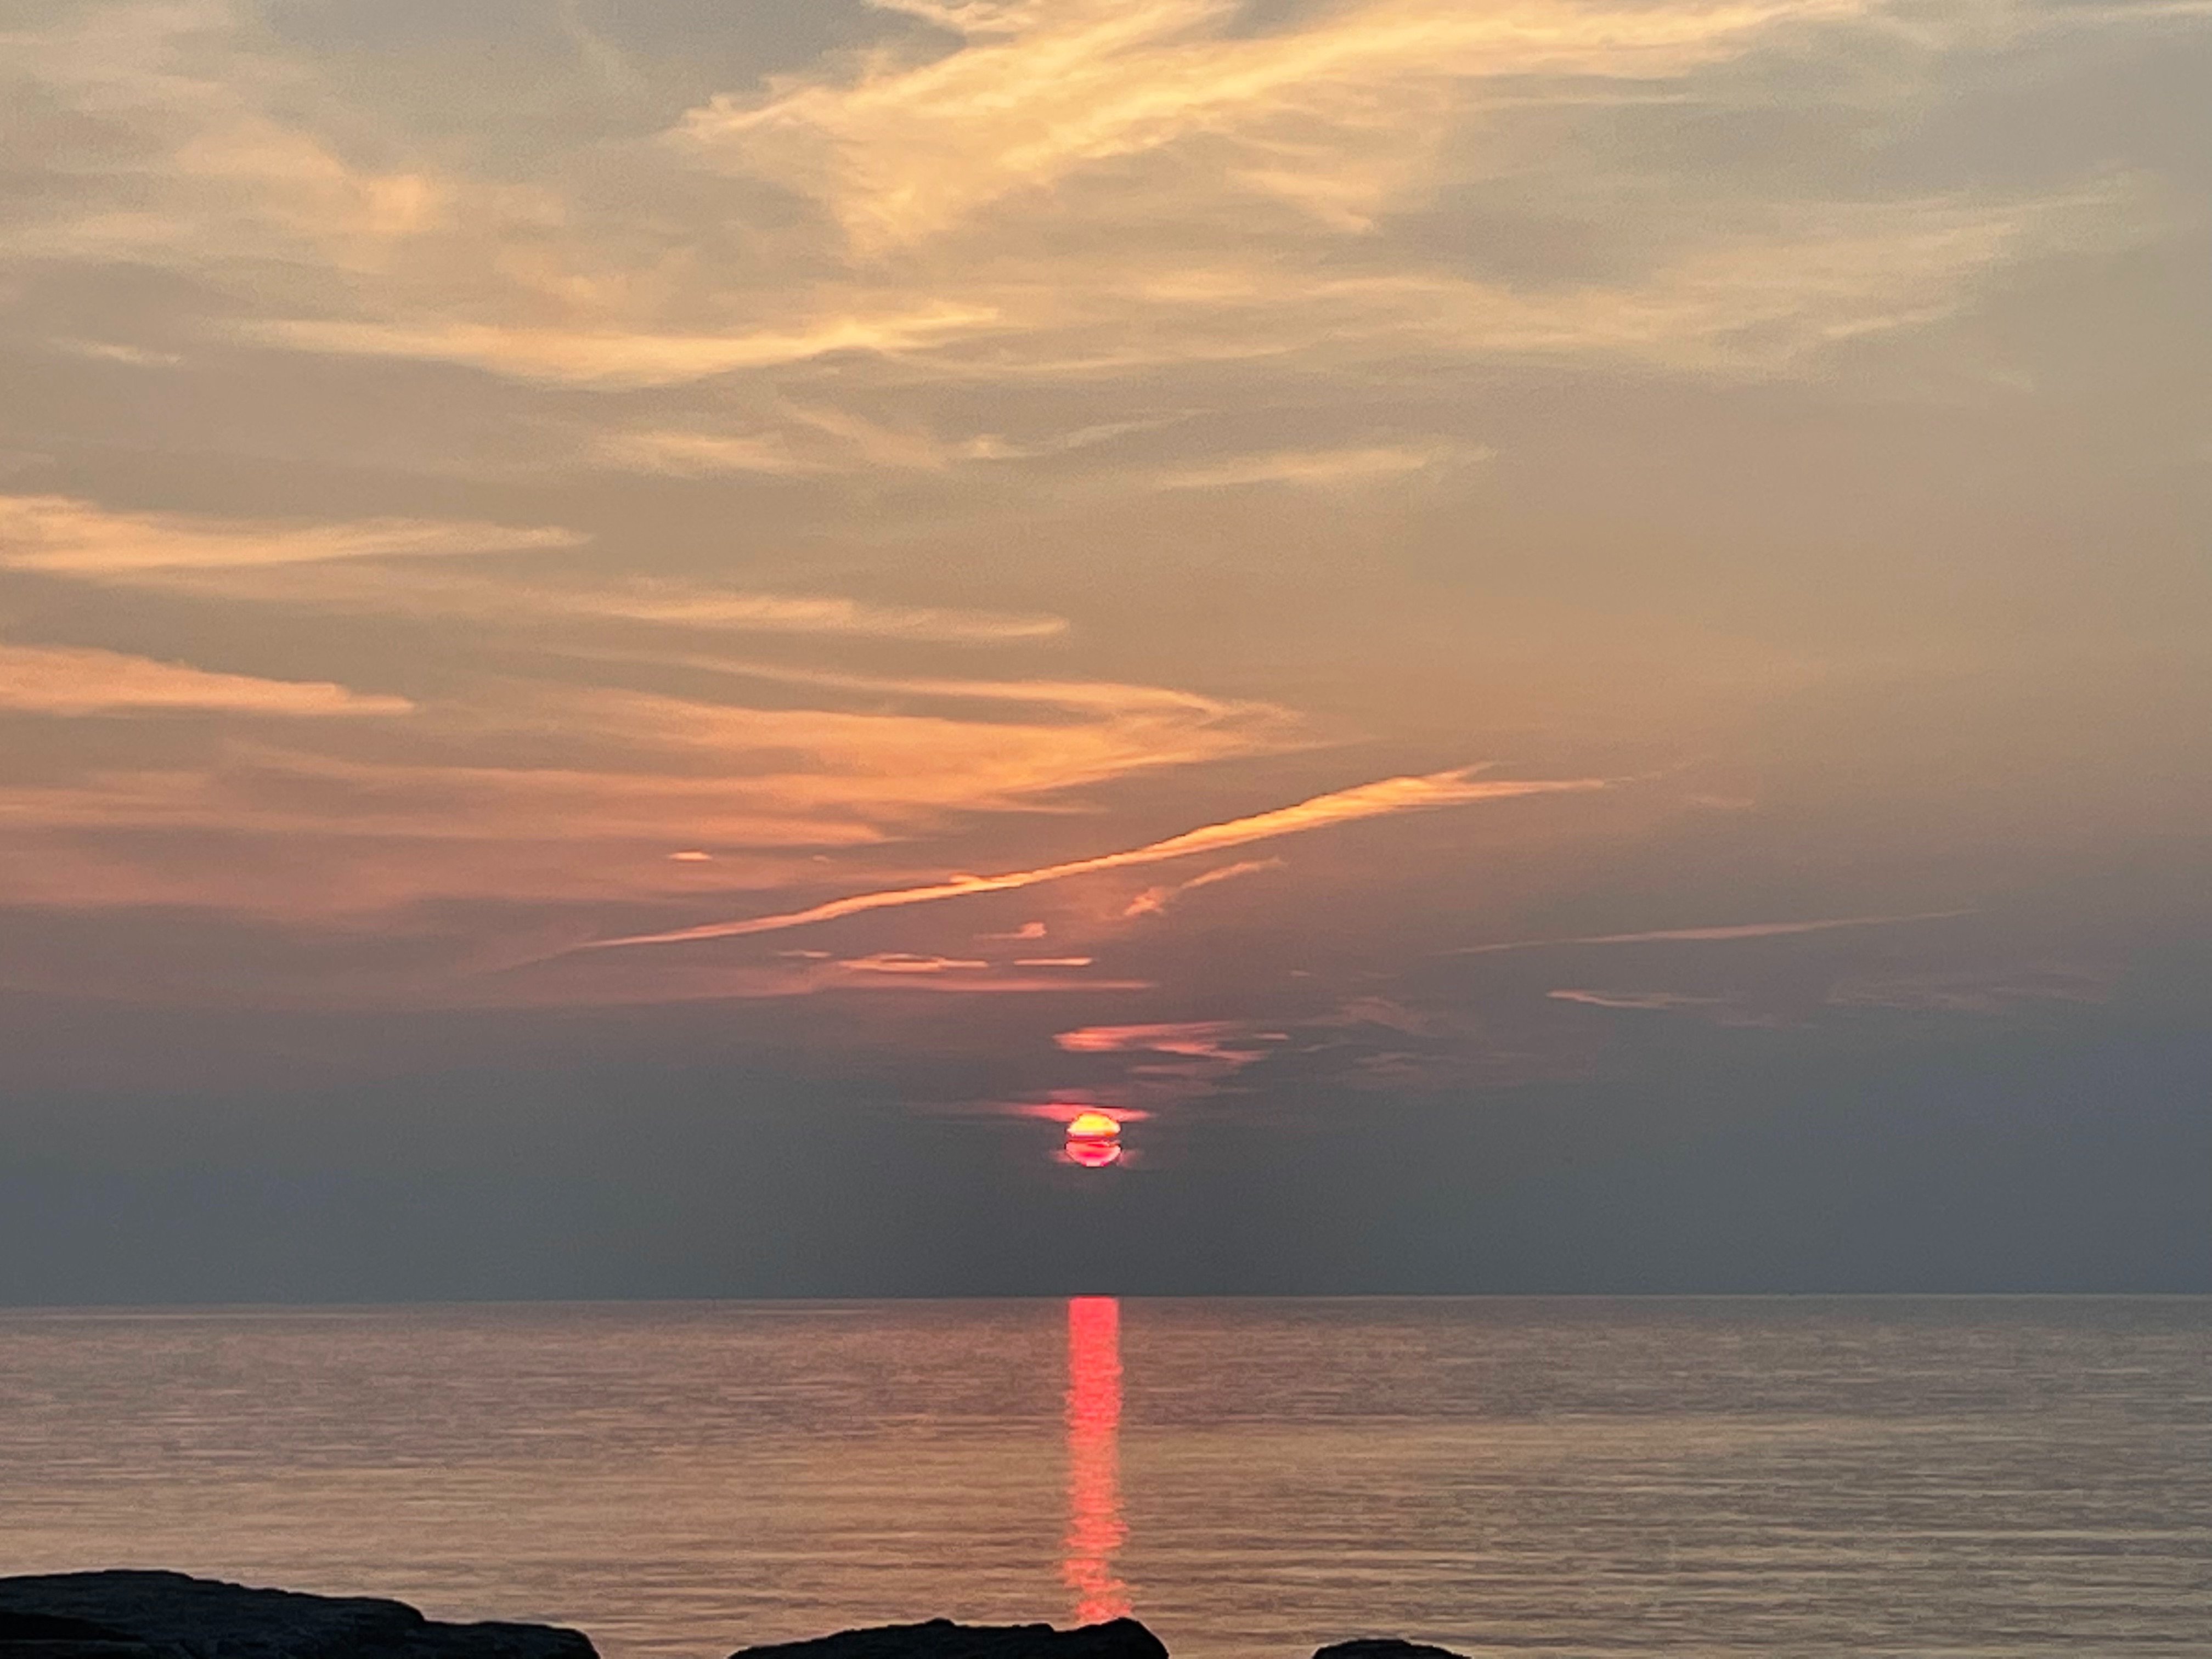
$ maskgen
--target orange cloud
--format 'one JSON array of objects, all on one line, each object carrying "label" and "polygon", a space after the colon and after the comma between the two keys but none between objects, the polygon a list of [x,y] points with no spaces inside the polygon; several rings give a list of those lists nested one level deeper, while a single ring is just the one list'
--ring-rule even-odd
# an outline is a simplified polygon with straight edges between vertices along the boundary
[{"label": "orange cloud", "polygon": [[341,521],[299,526],[183,514],[112,511],[70,496],[0,496],[0,566],[95,577],[143,571],[298,565],[355,558],[467,555],[574,546],[587,539],[575,532],[552,526],[518,527],[477,522],[396,519]]},{"label": "orange cloud", "polygon": [[631,331],[537,328],[453,321],[423,326],[379,322],[280,320],[240,325],[244,337],[300,349],[336,355],[401,357],[470,365],[522,380],[614,388],[674,386],[737,370],[776,368],[846,351],[896,352],[988,328],[998,319],[994,309],[984,306],[939,303],[880,315],[852,314],[805,319],[788,328],[747,333],[680,334]]},{"label": "orange cloud", "polygon": [[1249,1060],[1266,1051],[1231,1046],[1232,1040],[1249,1032],[1249,1027],[1242,1022],[1213,1020],[1091,1026],[1055,1034],[1054,1043],[1066,1052],[1088,1054],[1138,1052],[1166,1054],[1199,1059]]},{"label": "orange cloud", "polygon": [[1155,886],[1140,892],[1123,911],[1124,920],[1163,914],[1180,894],[1251,874],[1285,867],[1285,861],[1276,857],[1264,860],[1245,860],[1206,872],[1173,886]]},{"label": "orange cloud", "polygon": [[0,646],[0,708],[63,715],[167,708],[308,716],[406,714],[415,706],[404,697],[357,693],[334,683],[285,681],[204,671],[192,666],[94,648]]},{"label": "orange cloud", "polygon": [[1328,826],[1407,811],[1540,793],[1606,787],[1603,779],[1476,781],[1472,767],[1435,774],[1380,780],[1246,817],[1207,825],[1147,845],[1054,865],[990,876],[963,875],[926,886],[886,890],[849,896],[798,911],[597,941],[579,949],[599,949],[744,936],[821,922],[882,908],[1024,888],[1103,871],[1152,864]]},{"label": "orange cloud", "polygon": [[1162,1102],[1204,1096],[1219,1091],[1244,1069],[1267,1058],[1274,1044],[1287,1041],[1287,1032],[1259,1029],[1247,1021],[1200,1020],[1083,1027],[1058,1033],[1054,1041],[1065,1052],[1079,1054],[1148,1056],[1124,1067],[1128,1089]]},{"label": "orange cloud", "polygon": [[[669,580],[561,583],[534,574],[526,581],[444,568],[350,566],[343,558],[409,550],[399,546],[363,544],[346,554],[253,560],[118,563],[67,567],[70,573],[108,581],[210,597],[292,605],[325,612],[420,617],[539,628],[549,621],[646,623],[705,632],[815,635],[976,643],[1020,642],[1053,637],[1066,632],[1066,620],[1055,616],[875,605],[839,595],[775,593]],[[741,665],[708,660],[696,665],[743,672]],[[489,551],[457,542],[450,551]],[[677,664],[685,659],[662,654],[652,660]]]},{"label": "orange cloud", "polygon": [[842,969],[853,972],[906,975],[986,970],[992,965],[987,961],[896,952],[880,952],[867,956],[838,960],[836,965]]}]

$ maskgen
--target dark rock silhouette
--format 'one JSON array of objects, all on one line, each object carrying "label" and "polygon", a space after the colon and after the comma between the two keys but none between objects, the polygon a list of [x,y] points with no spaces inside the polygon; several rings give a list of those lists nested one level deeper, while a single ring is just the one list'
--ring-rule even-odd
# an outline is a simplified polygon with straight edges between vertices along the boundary
[{"label": "dark rock silhouette", "polygon": [[739,1650],[731,1659],[1167,1659],[1167,1651],[1158,1638],[1137,1620],[1123,1618],[1062,1631],[1043,1623],[1005,1626],[963,1626],[942,1618],[921,1624],[857,1629],[811,1639]]},{"label": "dark rock silhouette", "polygon": [[[0,1659],[598,1659],[590,1640],[573,1629],[518,1623],[448,1624],[433,1621],[401,1602],[378,1598],[326,1596],[243,1586],[168,1571],[110,1570],[0,1578]],[[1062,1631],[1045,1623],[970,1626],[947,1620],[849,1630],[815,1638],[741,1649],[730,1659],[1169,1659],[1165,1646],[1143,1624],[1127,1617]],[[1313,1659],[1463,1659],[1440,1647],[1389,1638],[1362,1638],[1323,1646]]]},{"label": "dark rock silhouette", "polygon": [[246,1587],[169,1571],[111,1571],[0,1578],[0,1659],[597,1659],[589,1640],[578,1632],[536,1625],[499,1623],[455,1625],[430,1621],[404,1603],[373,1598],[337,1598]]}]

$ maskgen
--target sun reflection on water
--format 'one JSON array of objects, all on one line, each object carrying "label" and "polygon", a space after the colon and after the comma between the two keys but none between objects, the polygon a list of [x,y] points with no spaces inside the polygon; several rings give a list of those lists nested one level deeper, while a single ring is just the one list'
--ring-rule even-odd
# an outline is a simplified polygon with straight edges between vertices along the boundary
[{"label": "sun reflection on water", "polygon": [[1068,1519],[1061,1570],[1063,1581],[1073,1593],[1075,1621],[1091,1623],[1122,1616],[1130,1611],[1127,1588],[1115,1574],[1112,1558],[1126,1537],[1118,1486],[1118,1430],[1121,1404],[1118,1300],[1111,1296],[1071,1297],[1068,1303],[1066,1419]]}]

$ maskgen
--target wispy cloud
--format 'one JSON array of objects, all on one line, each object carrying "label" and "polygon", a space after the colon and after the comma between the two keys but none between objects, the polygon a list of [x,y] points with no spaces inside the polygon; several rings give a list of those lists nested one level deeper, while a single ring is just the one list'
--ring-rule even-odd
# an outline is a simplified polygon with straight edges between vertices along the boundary
[{"label": "wispy cloud", "polygon": [[768,933],[881,909],[1032,886],[1103,871],[1140,866],[1241,846],[1280,836],[1389,815],[1485,800],[1605,787],[1603,779],[1481,781],[1468,768],[1429,775],[1388,779],[1316,797],[1283,808],[1195,829],[1159,842],[1079,860],[990,876],[963,876],[927,885],[861,893],[792,912],[592,942],[590,949],[672,943]]},{"label": "wispy cloud", "polygon": [[794,454],[789,440],[781,432],[747,434],[665,428],[607,434],[596,442],[595,458],[617,467],[681,477],[696,477],[733,472],[787,476],[824,471],[824,464]]},{"label": "wispy cloud", "polygon": [[1947,920],[1973,914],[1969,908],[1939,911],[1789,921],[1769,921],[1659,930],[1635,933],[1517,940],[1460,947],[1443,954],[1465,956],[1561,947],[1678,942],[1684,943],[1726,942],[1821,933],[1833,930],[1891,926]]},{"label": "wispy cloud", "polygon": [[1065,1052],[1084,1054],[1150,1053],[1241,1063],[1261,1057],[1281,1034],[1273,1034],[1255,1045],[1255,1030],[1248,1022],[1214,1020],[1085,1026],[1055,1034],[1054,1043]]},{"label": "wispy cloud", "polygon": [[[452,684],[409,720],[405,748],[341,742],[334,728],[278,746],[229,732],[220,745],[153,763],[87,763],[0,783],[0,834],[38,841],[37,856],[0,859],[20,880],[0,881],[6,894],[106,905],[134,894],[137,901],[298,915],[363,914],[447,895],[574,901],[593,896],[737,902],[736,896],[816,886],[824,876],[816,852],[878,850],[988,814],[1067,808],[1066,793],[1164,768],[1270,751],[1296,738],[1286,714],[1152,688],[1096,683],[947,681],[912,702],[874,690],[819,699],[776,696],[765,708],[610,687],[491,678]],[[249,680],[106,653],[39,647],[14,658],[5,703],[55,713],[166,704],[234,713],[398,714],[406,703],[313,684]]]},{"label": "wispy cloud", "polygon": [[1203,872],[1181,883],[1147,888],[1133,898],[1122,913],[1125,919],[1164,914],[1182,894],[1243,877],[1285,867],[1285,860],[1278,858],[1239,861]]},{"label": "wispy cloud", "polygon": [[292,526],[260,520],[224,520],[187,514],[117,511],[64,495],[0,496],[0,565],[94,578],[140,573],[280,567],[353,559],[457,556],[576,546],[587,539],[578,532],[553,526],[511,526],[478,522],[385,519]]},{"label": "wispy cloud", "polygon": [[1932,967],[1853,976],[1833,986],[1825,1000],[1829,1007],[1874,1009],[1905,1012],[1933,1012],[2000,1015],[2055,1005],[2098,1005],[2110,1000],[2120,974],[2110,965],[2046,963],[2014,963],[2005,967]]},{"label": "wispy cloud", "polygon": [[1737,999],[1724,995],[1708,995],[1660,990],[1602,990],[1562,987],[1545,993],[1548,999],[1614,1010],[1656,1011],[1733,1007]]},{"label": "wispy cloud", "polygon": [[899,952],[880,952],[861,957],[836,959],[836,967],[848,972],[908,975],[988,970],[992,963],[987,961]]},{"label": "wispy cloud", "polygon": [[64,715],[168,709],[301,716],[398,714],[411,712],[415,704],[401,696],[359,693],[333,683],[281,680],[219,672],[96,648],[0,645],[0,708]]},{"label": "wispy cloud", "polygon": [[614,468],[689,477],[750,473],[796,477],[893,470],[942,476],[960,469],[989,468],[1070,455],[1127,435],[1174,424],[1177,416],[1145,416],[1017,437],[987,431],[954,438],[921,428],[890,427],[831,406],[784,404],[773,422],[744,431],[667,427],[614,432],[598,440],[592,458]]},{"label": "wispy cloud", "polygon": [[518,849],[538,842],[563,844],[587,856],[606,857],[607,843],[629,843],[650,862],[640,878],[661,888],[707,873],[741,885],[740,872],[668,860],[672,827],[682,826],[690,842],[744,849],[848,848],[880,843],[884,832],[844,811],[799,807],[752,779],[582,767],[473,766],[349,758],[234,741],[215,766],[98,771],[71,783],[0,787],[0,822],[27,829],[217,829],[232,834],[404,843],[446,841],[504,842]]},{"label": "wispy cloud", "polygon": [[[321,559],[241,561],[232,565],[138,562],[41,566],[104,582],[338,614],[377,615],[542,628],[546,623],[642,623],[708,633],[848,636],[986,645],[1049,639],[1066,631],[1065,618],[1048,615],[878,604],[838,594],[769,592],[680,579],[495,575],[416,563],[400,568],[355,563],[335,553]],[[363,555],[409,550],[376,544],[355,550]],[[496,548],[456,546],[451,551],[489,552]],[[662,653],[654,660],[679,661],[672,653]]]},{"label": "wispy cloud", "polygon": [[428,327],[368,321],[276,320],[241,324],[237,331],[242,337],[302,350],[333,355],[392,357],[465,364],[520,379],[615,389],[673,386],[738,371],[775,368],[848,352],[897,353],[988,329],[999,319],[989,306],[945,303],[877,316],[848,315],[811,319],[791,328],[752,333],[669,334],[611,330],[532,328],[454,321]]},{"label": "wispy cloud", "polygon": [[793,707],[716,701],[602,686],[506,688],[504,718],[510,731],[538,729],[556,738],[617,745],[662,768],[679,756],[729,774],[728,783],[789,811],[849,812],[884,827],[916,825],[915,814],[1037,810],[1051,794],[1167,769],[1297,747],[1301,732],[1279,709],[1149,696],[1134,687],[1127,701],[1103,701],[1069,712],[1041,697],[1041,708],[1024,711],[1018,682],[1000,700],[1015,709],[850,705],[830,698]]},{"label": "wispy cloud", "polygon": [[1550,0],[1476,9],[1440,0],[1366,0],[1279,33],[1229,33],[1239,9],[1227,0],[1065,0],[1056,4],[897,5],[963,37],[960,49],[921,63],[881,52],[860,60],[851,77],[785,76],[761,99],[721,96],[690,114],[682,132],[708,154],[789,180],[818,196],[862,249],[908,243],[946,230],[1006,199],[1062,185],[1079,171],[1197,141],[1231,147],[1223,174],[1246,192],[1277,197],[1340,227],[1358,228],[1431,160],[1437,112],[1454,81],[1536,75],[1645,77],[1677,72],[1741,52],[1747,39],[1779,21],[1852,15],[1852,0],[1746,0],[1655,9],[1570,6]]},{"label": "wispy cloud", "polygon": [[[1694,468],[1639,474],[1659,426],[1716,456],[1745,406],[1680,383],[1750,381],[1766,399],[1911,398],[2002,368],[2080,302],[2014,272],[2051,253],[2111,253],[2179,216],[2166,151],[2128,137],[1980,165],[1992,52],[2094,27],[2166,40],[2203,4],[1897,11],[1883,0],[884,0],[842,49],[805,62],[738,27],[693,58],[672,19],[612,51],[568,19],[591,82],[555,83],[564,48],[514,54],[477,102],[434,95],[446,49],[398,30],[382,76],[234,0],[28,7],[9,25],[0,301],[37,374],[2,466],[0,572],[50,639],[128,617],[130,653],[45,646],[0,649],[0,707],[40,716],[181,708],[238,718],[67,726],[33,719],[39,765],[0,783],[0,892],[45,906],[219,908],[390,939],[427,915],[533,910],[531,950],[744,934],[1125,869],[1045,924],[877,952],[872,936],[795,968],[615,951],[544,967],[547,994],[722,995],[1089,988],[1093,933],[1278,862],[1229,850],[1319,826],[1601,781],[1393,779],[1158,840],[1096,830],[1091,858],[1057,859],[1111,786],[1144,779],[1146,811],[1217,817],[1169,770],[1285,752],[1346,729],[1528,757],[1529,770],[1656,766],[1692,727],[1650,708],[1576,723],[1622,633],[1721,614],[1782,654],[1822,648],[1773,607],[1850,460],[1806,457],[1806,489],[1730,495],[1778,552],[1748,589],[1718,542],[1654,586],[1615,532],[1648,507],[1654,549],[1711,528]],[[1939,921],[1939,911],[1504,941],[1468,953],[1585,946],[1699,953],[1696,974],[1556,975],[1516,1010],[1589,1035],[1589,1007],[1687,1006],[1750,942]],[[1883,971],[1828,986],[1840,940],[1793,991],[1808,1006],[1979,1008],[2064,999],[2063,981]],[[1510,1069],[1511,1025],[1398,1031],[1384,1022],[1353,1045],[1375,1077],[1405,1081],[1427,1042]],[[1558,606],[1559,648],[1492,661],[1503,605]],[[1320,890],[1299,913],[1320,985],[1346,908]],[[1419,949],[1480,872],[1395,872],[1437,895]],[[1437,561],[1463,526],[1501,549],[1440,583]],[[2008,61],[2056,89],[2069,40]],[[1558,526],[1559,552],[1507,550],[1534,523]],[[1655,647],[1655,686],[1704,672]],[[2180,337],[2186,315],[2152,306],[2142,330]],[[1984,327],[1932,327],[2002,292]],[[1788,799],[1789,763],[1741,785]],[[1601,856],[1572,837],[1528,866]]]},{"label": "wispy cloud", "polygon": [[1463,465],[1490,458],[1492,451],[1478,447],[1431,446],[1416,447],[1377,447],[1312,451],[1286,451],[1228,458],[1161,471],[1155,481],[1163,489],[1190,489],[1266,484],[1329,489],[1407,476],[1448,465]]},{"label": "wispy cloud", "polygon": [[1062,1052],[1073,1055],[1121,1058],[1120,1079],[1111,1091],[1131,1099],[1147,1099],[1161,1105],[1218,1093],[1231,1085],[1239,1073],[1267,1059],[1290,1039],[1288,1033],[1240,1020],[1188,1020],[1138,1024],[1088,1025],[1056,1033],[1054,1042]]}]

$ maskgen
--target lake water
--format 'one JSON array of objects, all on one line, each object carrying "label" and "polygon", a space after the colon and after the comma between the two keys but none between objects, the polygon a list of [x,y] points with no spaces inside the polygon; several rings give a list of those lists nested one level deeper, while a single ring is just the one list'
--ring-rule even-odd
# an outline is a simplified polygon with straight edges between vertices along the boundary
[{"label": "lake water", "polygon": [[397,1595],[440,1616],[541,1619],[580,1626],[616,1659],[716,1659],[738,1645],[937,1614],[1000,1622],[1134,1612],[1182,1659],[1298,1659],[1322,1640],[1383,1632],[1480,1653],[1722,1656],[2212,1656],[2212,1299],[1066,1301],[1062,1302],[645,1304],[268,1310],[0,1310],[0,1571],[155,1565],[301,1589]]}]

